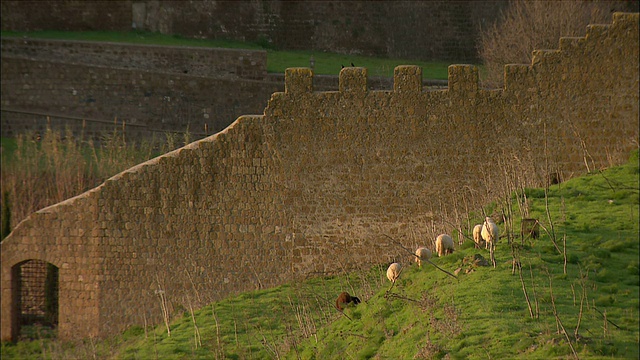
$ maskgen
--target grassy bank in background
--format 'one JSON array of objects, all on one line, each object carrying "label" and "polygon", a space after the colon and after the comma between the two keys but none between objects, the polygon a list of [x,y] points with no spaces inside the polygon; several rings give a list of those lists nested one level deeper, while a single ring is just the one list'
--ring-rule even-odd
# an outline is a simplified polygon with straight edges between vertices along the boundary
[{"label": "grassy bank in background", "polygon": [[[487,205],[486,213],[511,208],[500,228],[502,235],[496,250],[497,267],[482,266],[482,259],[488,260],[488,250],[474,248],[469,229],[463,229],[466,240],[452,255],[431,260],[444,270],[458,275],[456,279],[430,265],[417,266],[404,261],[405,268],[394,287],[385,278],[386,264],[331,277],[320,277],[288,284],[275,288],[243,293],[198,309],[181,308],[170,321],[171,337],[165,325],[132,328],[120,335],[107,339],[72,343],[43,339],[2,346],[2,358],[80,359],[85,358],[145,359],[238,359],[261,358],[314,359],[444,359],[520,358],[525,359],[597,359],[608,358],[637,359],[640,354],[639,306],[640,302],[639,176],[638,153],[636,149],[626,165],[592,173],[545,189],[522,188],[505,199]],[[521,237],[519,231],[522,214],[540,221],[540,238]],[[363,302],[340,313],[334,307],[335,298],[341,290],[357,295]],[[480,223],[479,212],[469,215],[469,224]]]},{"label": "grassy bank in background", "polygon": [[148,32],[124,32],[90,31],[82,32],[48,31],[20,32],[12,31],[2,31],[1,36],[7,36],[64,40],[93,41],[120,42],[126,43],[156,45],[248,49],[267,51],[267,71],[271,73],[284,73],[286,68],[295,67],[310,67],[310,57],[315,58],[315,74],[336,75],[340,72],[342,65],[348,66],[352,63],[357,66],[367,68],[370,76],[377,76],[392,77],[394,68],[399,65],[417,65],[423,67],[423,78],[447,80],[449,62],[429,62],[401,59],[392,59],[309,51],[280,51],[263,44],[230,40],[193,39]]}]

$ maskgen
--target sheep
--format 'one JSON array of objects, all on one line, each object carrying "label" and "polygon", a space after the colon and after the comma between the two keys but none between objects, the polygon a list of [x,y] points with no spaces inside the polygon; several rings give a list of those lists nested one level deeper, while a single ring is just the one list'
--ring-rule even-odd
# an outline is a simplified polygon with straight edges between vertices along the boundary
[{"label": "sheep", "polygon": [[481,233],[483,226],[480,224],[478,224],[474,226],[472,233],[473,235],[473,239],[477,248],[479,248],[483,245],[484,241],[482,237]]},{"label": "sheep", "polygon": [[424,247],[420,247],[416,250],[415,255],[415,260],[418,264],[419,267],[421,267],[421,262],[424,261],[431,259],[432,253],[428,248]]},{"label": "sheep", "polygon": [[485,248],[489,248],[493,245],[494,246],[498,239],[499,235],[499,229],[495,222],[493,221],[491,217],[486,217],[481,230],[481,236],[485,243]]},{"label": "sheep", "polygon": [[354,296],[350,296],[347,292],[341,292],[336,300],[336,308],[340,311],[342,312],[347,305],[351,303],[355,304],[356,305],[362,302],[361,301],[358,297]]},{"label": "sheep", "polygon": [[391,282],[395,284],[395,282],[398,278],[402,270],[402,268],[400,264],[395,262],[391,264],[387,270],[387,277]]},{"label": "sheep", "polygon": [[499,238],[499,229],[495,222],[490,217],[486,217],[481,231],[481,235],[486,244],[485,247],[490,249],[490,255],[492,263],[494,268],[496,267],[495,256],[494,257],[496,244]]},{"label": "sheep", "polygon": [[453,240],[450,235],[444,234],[440,234],[436,239],[435,246],[436,244],[436,253],[437,251],[439,257],[441,257],[445,255],[450,254],[454,252],[454,244]]}]

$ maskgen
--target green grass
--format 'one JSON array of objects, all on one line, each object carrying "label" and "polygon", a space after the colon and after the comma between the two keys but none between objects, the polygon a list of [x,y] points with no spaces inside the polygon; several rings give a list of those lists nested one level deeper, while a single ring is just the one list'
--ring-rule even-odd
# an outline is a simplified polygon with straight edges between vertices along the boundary
[{"label": "green grass", "polygon": [[423,78],[428,79],[448,79],[448,66],[452,63],[444,62],[426,62],[402,59],[392,59],[308,51],[281,51],[256,43],[219,39],[193,39],[148,32],[119,32],[93,31],[81,32],[47,31],[22,32],[12,31],[2,31],[1,35],[6,36],[65,40],[102,41],[157,45],[226,48],[237,48],[267,51],[267,71],[271,73],[284,73],[286,68],[297,67],[309,67],[311,55],[315,60],[315,74],[336,75],[340,72],[342,65],[348,66],[352,63],[357,66],[367,68],[370,76],[379,76],[392,77],[395,66],[402,65],[417,65],[423,67]]},{"label": "green grass", "polygon": [[[551,359],[572,358],[572,351],[554,316],[554,305],[579,359],[619,358],[636,360],[639,356],[639,252],[638,154],[635,150],[628,164],[567,181],[551,187],[548,192],[549,207],[559,247],[563,249],[562,237],[566,236],[568,261],[566,275],[563,271],[564,256],[556,251],[547,232],[534,241],[516,241],[524,281],[535,317],[530,316],[518,273],[512,274],[511,249],[502,238],[496,250],[497,267],[478,267],[466,274],[472,267],[463,261],[478,253],[488,259],[488,251],[475,249],[468,241],[451,255],[433,260],[438,266],[451,272],[461,268],[457,280],[427,264],[422,269],[408,265],[390,292],[382,266],[334,277],[315,278],[274,288],[240,294],[195,311],[196,324],[200,332],[201,345],[196,346],[195,327],[189,311],[177,315],[171,324],[171,338],[163,325],[150,328],[133,327],[122,335],[94,343],[70,344],[47,339],[2,346],[2,358],[40,357],[44,352],[49,357],[89,357],[131,359],[161,358],[166,359],[256,358],[321,359],[408,359],[419,358],[484,359],[488,358]],[[363,301],[359,306],[346,308],[344,317],[333,308],[333,300],[341,290],[356,293]],[[531,194],[543,194],[531,198],[531,214],[549,228],[544,203],[544,190],[529,189]],[[573,336],[579,320],[578,339]]]}]

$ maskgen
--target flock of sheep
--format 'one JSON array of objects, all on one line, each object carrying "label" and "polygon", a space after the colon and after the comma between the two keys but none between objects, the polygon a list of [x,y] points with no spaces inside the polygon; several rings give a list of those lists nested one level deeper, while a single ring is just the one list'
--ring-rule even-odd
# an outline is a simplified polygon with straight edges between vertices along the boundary
[{"label": "flock of sheep", "polygon": [[[497,225],[491,218],[487,216],[483,224],[475,225],[472,232],[474,243],[477,248],[483,247],[490,250],[490,257],[494,268],[496,267],[495,256],[495,250],[496,244],[499,238],[499,229]],[[435,243],[435,252],[441,257],[454,252],[454,242],[451,236],[447,234],[441,234],[437,236]],[[355,305],[360,304],[360,299],[345,292],[341,293],[336,301],[336,306],[339,311],[343,311],[343,306],[351,303]],[[415,251],[414,258],[415,262],[421,267],[422,262],[429,262],[433,252],[427,247],[421,246]],[[399,277],[403,269],[400,263],[394,262],[388,268],[386,273],[388,280],[394,284]]]}]

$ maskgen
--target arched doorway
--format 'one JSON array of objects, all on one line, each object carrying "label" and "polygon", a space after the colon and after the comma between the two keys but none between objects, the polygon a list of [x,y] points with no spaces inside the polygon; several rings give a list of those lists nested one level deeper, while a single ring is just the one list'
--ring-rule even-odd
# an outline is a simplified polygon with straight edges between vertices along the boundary
[{"label": "arched doorway", "polygon": [[14,265],[12,269],[12,297],[13,337],[14,341],[26,339],[32,339],[48,337],[54,337],[58,324],[58,318],[59,308],[58,304],[59,292],[59,274],[58,267],[45,261],[32,259]]}]

